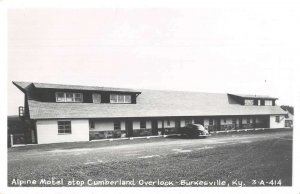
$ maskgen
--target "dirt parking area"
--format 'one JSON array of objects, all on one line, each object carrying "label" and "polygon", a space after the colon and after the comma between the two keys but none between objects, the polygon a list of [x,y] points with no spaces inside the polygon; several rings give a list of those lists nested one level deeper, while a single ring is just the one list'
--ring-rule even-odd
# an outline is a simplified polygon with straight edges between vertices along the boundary
[{"label": "dirt parking area", "polygon": [[292,186],[292,130],[285,130],[272,130],[219,134],[203,139],[183,139],[178,137],[168,138],[158,138],[130,140],[124,140],[109,142],[89,142],[40,145],[12,148],[8,149],[8,186],[34,186],[142,186]]}]

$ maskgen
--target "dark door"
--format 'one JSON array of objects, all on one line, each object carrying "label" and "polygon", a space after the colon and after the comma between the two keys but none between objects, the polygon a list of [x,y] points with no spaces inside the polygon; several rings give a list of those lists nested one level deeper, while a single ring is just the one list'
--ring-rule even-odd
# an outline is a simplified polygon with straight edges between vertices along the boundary
[{"label": "dark door", "polygon": [[217,118],[216,121],[217,132],[218,131],[222,130],[221,129],[220,120],[220,118]]},{"label": "dark door", "polygon": [[152,131],[153,135],[158,135],[158,124],[157,120],[152,120],[151,127],[152,125]]},{"label": "dark door", "polygon": [[180,121],[181,120],[177,119],[175,121],[175,128],[178,129],[180,128]]},{"label": "dark door", "polygon": [[240,117],[239,120],[239,128],[242,129],[243,128],[242,121],[242,117]]},{"label": "dark door", "polygon": [[126,136],[128,137],[132,137],[133,135],[133,124],[131,120],[126,120],[125,124],[126,132]]},{"label": "dark door", "polygon": [[270,117],[268,114],[267,116],[263,116],[262,119],[262,127],[267,128],[271,127],[270,126]]}]

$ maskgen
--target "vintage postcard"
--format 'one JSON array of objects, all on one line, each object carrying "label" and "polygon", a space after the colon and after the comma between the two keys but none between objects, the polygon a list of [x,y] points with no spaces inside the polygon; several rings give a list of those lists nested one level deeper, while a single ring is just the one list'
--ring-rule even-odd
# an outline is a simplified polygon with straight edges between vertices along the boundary
[{"label": "vintage postcard", "polygon": [[296,105],[295,63],[293,59],[297,46],[291,47],[297,31],[293,29],[299,21],[297,5],[281,2],[273,3],[234,2],[226,3],[197,2],[197,6],[166,6],[136,7],[132,6],[80,7],[35,7],[9,6],[5,9],[7,61],[5,82],[7,111],[4,117],[7,121],[3,129],[4,150],[7,155],[5,181],[2,193],[19,193],[24,191],[30,193],[40,191],[52,193],[80,192],[82,188],[87,192],[109,192],[137,188],[143,192],[163,188],[177,194],[188,188],[192,192],[226,192],[225,187],[234,192],[248,192],[255,187],[254,192],[267,193],[276,192],[297,193],[295,151],[299,149],[294,145],[296,134],[294,109]]}]

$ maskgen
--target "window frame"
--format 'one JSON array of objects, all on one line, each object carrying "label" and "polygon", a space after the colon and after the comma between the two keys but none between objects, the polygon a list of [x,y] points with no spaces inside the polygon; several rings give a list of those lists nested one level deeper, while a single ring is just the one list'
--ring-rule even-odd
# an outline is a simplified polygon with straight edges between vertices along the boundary
[{"label": "window frame", "polygon": [[[58,135],[68,135],[72,134],[72,124],[71,120],[59,120],[57,121]],[[69,126],[70,128],[71,129],[66,129],[66,126]],[[64,122],[64,124],[59,124],[60,122]],[[64,129],[60,129],[61,126],[62,128],[62,125]],[[66,132],[66,130],[70,131],[71,132]],[[67,121],[69,124],[66,124]],[[65,132],[60,132],[60,131],[64,131]]]},{"label": "window frame", "polygon": [[[55,96],[56,102],[74,103],[82,103],[83,101],[83,93],[67,92],[55,92]],[[59,94],[63,94],[63,97],[58,97]],[[76,95],[79,95],[79,97],[76,97]],[[59,99],[64,99],[62,100],[57,100]],[[81,99],[79,100],[76,99]]]},{"label": "window frame", "polygon": [[272,100],[268,100],[266,99],[264,104],[266,105],[264,106],[272,106],[273,104]]},{"label": "window frame", "polygon": [[130,95],[124,95],[124,103],[132,103],[132,96]]},{"label": "window frame", "polygon": [[237,119],[236,118],[232,118],[232,124],[236,125],[237,123]]},{"label": "window frame", "polygon": [[213,118],[209,118],[209,125],[211,125],[211,127],[214,123]]},{"label": "window frame", "polygon": [[192,119],[185,119],[185,125],[192,124],[192,122],[193,124]]},{"label": "window frame", "polygon": [[170,119],[167,119],[167,125],[168,127],[171,126],[171,122]]},{"label": "window frame", "polygon": [[123,94],[110,94],[110,103],[125,104],[131,104],[132,102],[132,100],[131,95]]},{"label": "window frame", "polygon": [[251,122],[251,118],[249,117],[247,117],[247,124],[250,124]]},{"label": "window frame", "polygon": [[[65,102],[73,102],[74,100],[74,94],[71,92],[66,92],[65,95]],[[70,95],[70,97],[67,96]],[[70,99],[70,101],[67,100]]]},{"label": "window frame", "polygon": [[121,130],[121,121],[117,120],[115,121],[114,122],[114,130]]},{"label": "window frame", "polygon": [[[101,94],[97,93],[93,93],[92,95],[92,99],[93,103],[98,104],[102,103],[101,102]],[[96,99],[100,101],[98,102],[96,101],[95,99]],[[96,97],[94,96],[98,96],[98,99]]]},{"label": "window frame", "polygon": [[[57,92],[55,93],[56,101],[57,102],[65,102],[66,100],[66,93],[64,92]],[[63,97],[58,97],[59,94],[63,94]],[[59,98],[62,99],[64,100],[58,100]]]},{"label": "window frame", "polygon": [[146,125],[146,120],[140,120],[140,129],[146,129],[147,128]]},{"label": "window frame", "polygon": [[[73,93],[73,102],[83,102],[83,93]],[[76,94],[79,94],[80,96],[81,97],[76,97]],[[76,101],[77,98],[80,98],[80,101]]]},{"label": "window frame", "polygon": [[[244,99],[244,105],[249,106],[253,106],[254,104],[254,99]],[[252,103],[249,103],[250,101]],[[247,101],[248,103],[246,103]]]}]

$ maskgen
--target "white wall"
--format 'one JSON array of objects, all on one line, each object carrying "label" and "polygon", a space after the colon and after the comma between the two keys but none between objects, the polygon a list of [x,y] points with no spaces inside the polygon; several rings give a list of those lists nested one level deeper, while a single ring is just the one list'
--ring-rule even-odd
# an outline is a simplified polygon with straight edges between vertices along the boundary
[{"label": "white wall", "polygon": [[277,115],[272,115],[270,117],[270,128],[284,128],[285,126],[285,116],[283,115],[279,115],[277,116],[280,116],[279,122],[276,122],[276,117]]},{"label": "white wall", "polygon": [[67,142],[84,141],[89,141],[89,121],[86,119],[75,119],[71,120],[71,134],[58,134],[58,127],[57,120],[38,120],[36,123],[37,136],[38,144],[51,143]]}]

